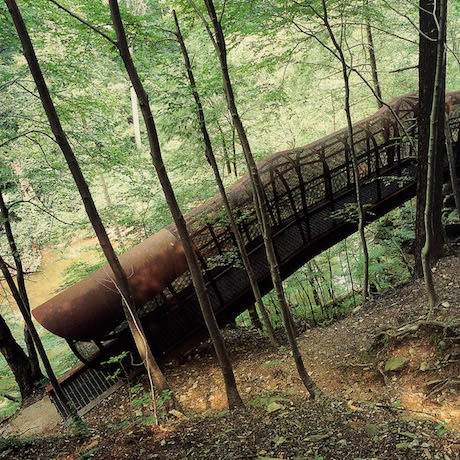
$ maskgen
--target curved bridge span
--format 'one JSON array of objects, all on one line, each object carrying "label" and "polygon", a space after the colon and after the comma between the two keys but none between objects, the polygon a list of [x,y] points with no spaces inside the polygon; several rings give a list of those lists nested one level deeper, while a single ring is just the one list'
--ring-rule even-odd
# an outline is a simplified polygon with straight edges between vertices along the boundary
[{"label": "curved bridge span", "polygon": [[[348,130],[342,129],[306,146],[274,154],[258,163],[270,215],[275,247],[283,278],[287,277],[310,259],[356,231],[357,224],[331,217],[355,202],[354,181]],[[206,329],[188,271],[182,248],[174,225],[170,225],[120,257],[129,279],[153,351],[161,359],[189,351],[207,336]],[[373,115],[353,124],[353,141],[358,161],[363,198],[367,211],[367,222],[376,219],[415,195],[416,153],[405,135],[416,137],[417,96],[407,95],[395,99]],[[129,340],[118,294],[111,283],[112,273],[108,267],[104,267],[33,310],[33,315],[46,329],[67,339],[81,360],[78,343],[94,340],[99,347],[113,339]],[[234,263],[236,255],[234,237],[227,224],[220,197],[216,196],[184,216],[204,272],[209,294],[218,322],[222,325],[236,317],[254,301],[245,271]],[[249,178],[245,175],[227,191],[238,220],[262,293],[267,293],[272,287],[269,269],[255,215]],[[446,105],[456,153],[460,158],[460,91],[446,95]]]}]

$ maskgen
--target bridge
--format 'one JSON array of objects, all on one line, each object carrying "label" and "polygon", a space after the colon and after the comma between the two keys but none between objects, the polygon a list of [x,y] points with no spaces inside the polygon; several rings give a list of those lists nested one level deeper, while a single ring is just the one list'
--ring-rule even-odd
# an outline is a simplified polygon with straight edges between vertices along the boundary
[{"label": "bridge", "polygon": [[[366,208],[366,224],[376,219],[415,196],[416,150],[416,121],[418,102],[416,95],[407,95],[395,99],[373,115],[354,124],[352,141],[347,128],[335,132],[306,146],[276,153],[258,163],[273,232],[274,244],[282,276],[287,277],[313,257],[357,231],[357,222],[348,218],[355,202],[355,189],[350,142],[353,142],[357,158],[363,202]],[[192,350],[208,335],[175,226],[171,224],[121,256],[120,260],[127,273],[152,350],[159,360],[167,360]],[[88,357],[88,343],[92,343],[102,352],[115,344],[123,348],[130,342],[128,329],[123,319],[120,297],[112,283],[113,275],[108,267],[104,267],[33,310],[33,315],[46,329],[67,339],[72,349],[84,363]],[[236,243],[227,222],[220,197],[216,195],[184,216],[205,276],[208,292],[218,323],[223,326],[244,311],[254,300],[247,275],[237,260]],[[261,234],[253,207],[250,179],[246,174],[227,191],[236,217],[262,294],[270,292],[272,285]],[[446,94],[446,108],[456,153],[460,156],[460,91]],[[103,379],[94,375],[102,371],[81,366],[66,379],[71,383],[63,388],[79,408],[89,403],[73,396],[79,384],[77,376],[87,375],[85,379]],[[108,389],[91,392],[96,395]]]}]

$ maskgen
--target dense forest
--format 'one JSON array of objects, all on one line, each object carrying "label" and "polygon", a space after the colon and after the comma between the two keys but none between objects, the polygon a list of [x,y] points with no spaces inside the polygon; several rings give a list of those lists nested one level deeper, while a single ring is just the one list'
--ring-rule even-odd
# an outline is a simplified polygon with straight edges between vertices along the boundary
[{"label": "dense forest", "polygon": [[[446,0],[274,1],[113,0],[105,1],[6,0],[0,4],[0,174],[2,302],[0,310],[0,415],[7,427],[9,416],[41,398],[48,384],[72,439],[70,458],[141,458],[151,448],[155,458],[354,458],[432,458],[430,452],[453,447],[441,437],[460,421],[436,415],[436,427],[401,425],[356,405],[316,370],[314,342],[306,333],[320,334],[334,357],[333,329],[363,321],[377,311],[392,327],[367,325],[373,336],[339,332],[336,338],[359,346],[354,340],[372,341],[367,351],[351,358],[356,369],[370,371],[386,385],[407,362],[391,363],[397,342],[432,339],[437,360],[448,364],[428,378],[428,394],[440,394],[439,385],[455,394],[458,328],[455,266],[444,258],[445,276],[435,266],[442,257],[453,254],[456,261],[460,199],[456,174],[460,144],[460,4]],[[148,448],[135,439],[136,448],[106,455],[93,438],[93,428],[57,379],[100,348],[96,362],[113,375],[111,383],[124,382],[128,396],[118,404],[132,407],[109,417],[120,418],[120,440],[136,430],[154,443]],[[176,371],[194,356],[203,361],[209,357],[219,371],[217,387],[222,402],[199,409],[200,388],[187,400]],[[319,428],[304,438],[320,442],[348,429],[348,421],[367,410],[363,426],[366,448],[360,452],[348,436],[333,444],[305,448],[289,441],[290,432],[324,416],[334,427],[326,436]],[[51,323],[66,309],[63,299],[74,303],[71,312],[88,311],[83,321],[99,333],[52,334],[32,318],[31,309],[52,302]],[[244,365],[256,375],[271,371],[285,383],[297,379],[295,392],[243,390]],[[15,434],[0,441],[0,449],[19,458],[59,458],[61,451],[19,442]],[[175,334],[182,327],[196,327],[185,311],[194,301],[199,319],[191,341],[179,343],[157,318],[179,311]],[[139,284],[136,264],[150,256],[149,237],[175,249],[146,272],[150,279]],[[413,310],[380,313],[381,302],[396,289],[403,296],[418,292]],[[284,420],[268,421],[253,437],[264,437],[271,424],[280,423],[280,431],[269,435],[271,447],[250,446],[249,431],[260,415]],[[219,284],[223,272],[236,292],[245,286],[244,294],[224,309]],[[203,422],[216,427],[204,436],[192,434],[202,422],[192,414],[214,409],[231,409],[221,420],[214,412]],[[298,227],[303,249],[284,258],[282,245],[294,244],[294,237],[284,229]],[[235,431],[228,453],[219,447],[226,425]],[[167,430],[187,433],[169,451]],[[439,438],[414,444],[424,430],[432,430]],[[401,411],[400,401],[391,396],[382,406]],[[418,431],[403,443],[396,434]],[[142,363],[147,371],[133,378],[132,373]],[[382,456],[374,450],[388,436]],[[106,301],[109,316],[96,316]],[[65,331],[79,328],[75,315]],[[281,415],[290,403],[294,419]],[[211,345],[195,349],[208,335]],[[103,287],[97,273],[102,273],[109,284]],[[106,425],[98,436],[109,439]],[[267,360],[257,369],[251,360]],[[86,291],[74,296],[75,285]],[[233,444],[236,439],[248,438],[247,443]]]}]

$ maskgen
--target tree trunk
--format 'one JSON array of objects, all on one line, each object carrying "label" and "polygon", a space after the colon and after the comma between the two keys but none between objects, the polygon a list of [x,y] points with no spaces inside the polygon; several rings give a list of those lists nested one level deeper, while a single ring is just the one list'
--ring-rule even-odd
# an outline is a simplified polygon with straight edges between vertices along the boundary
[{"label": "tree trunk", "polygon": [[132,111],[133,125],[135,141],[136,148],[141,151],[142,145],[140,128],[138,108],[138,102],[136,94],[134,89],[132,85],[130,87],[130,94]]},{"label": "tree trunk", "polygon": [[263,331],[263,327],[257,312],[257,310],[254,304],[251,304],[248,308],[247,312],[248,311],[251,321],[253,327],[261,331]]},{"label": "tree trunk", "polygon": [[225,135],[219,123],[217,123],[218,129],[220,133],[222,146],[224,157],[224,170],[226,167],[227,173],[227,175],[230,176],[232,172],[231,167],[230,157],[229,154],[226,141],[225,139]]},{"label": "tree trunk", "polygon": [[[425,231],[425,242],[421,253],[423,273],[429,306],[429,315],[438,302],[438,296],[435,290],[430,262],[431,245],[432,245],[433,226],[432,217],[435,197],[434,188],[436,178],[435,175],[435,165],[436,151],[440,146],[438,140],[438,136],[443,133],[437,125],[444,124],[445,120],[444,107],[445,97],[444,93],[445,83],[445,40],[446,28],[447,0],[440,0],[438,16],[439,24],[439,29],[437,32],[437,47],[434,85],[432,95],[432,105],[429,123],[429,139],[427,157],[426,196],[425,201],[424,221]],[[440,106],[442,110],[440,114]]]},{"label": "tree trunk", "polygon": [[184,59],[186,69],[194,98],[196,103],[198,119],[206,150],[206,157],[213,170],[229,223],[237,244],[238,249],[250,283],[256,303],[260,309],[270,342],[275,347],[279,346],[262,299],[261,293],[256,279],[255,274],[245,247],[244,240],[235,220],[225,189],[221,179],[218,167],[206,125],[202,103],[196,88],[196,84],[187,50],[180,29],[175,11],[173,11],[174,18],[176,26],[176,36],[179,42]]},{"label": "tree trunk", "polygon": [[[81,196],[88,216],[110,267],[114,274],[116,286],[119,290],[121,297],[123,309],[129,326],[139,352],[144,361],[148,373],[152,378],[159,392],[169,390],[169,386],[153,356],[144,334],[141,324],[137,316],[134,301],[126,275],[114,251],[98,213],[88,187],[72,149],[63,130],[41,70],[31,41],[25,25],[15,1],[11,0],[5,0],[11,15],[23,48],[28,65],[37,87],[41,101],[49,122],[51,129],[68,165],[70,171]],[[174,399],[170,399],[173,404]]]},{"label": "tree trunk", "polygon": [[0,315],[0,353],[2,354],[13,373],[15,379],[19,387],[21,397],[23,401],[34,392],[34,388],[35,380],[32,375],[31,363],[24,351],[15,340],[3,317]]},{"label": "tree trunk", "polygon": [[374,89],[375,95],[376,95],[377,103],[379,108],[383,107],[382,98],[382,94],[378,76],[377,65],[375,55],[373,36],[369,18],[366,18],[366,28],[368,45],[369,57],[371,67],[371,71]]},{"label": "tree trunk", "polygon": [[[432,14],[434,4],[432,0],[420,0],[419,7],[419,24],[421,32],[419,38],[419,111],[417,119],[418,133],[417,165],[416,178],[417,187],[415,251],[415,273],[417,277],[423,276],[421,252],[425,242],[425,229],[424,216],[427,182],[426,183],[428,150],[430,131],[430,117],[432,106],[436,66],[435,66],[437,50],[436,41],[432,41],[428,38],[436,40],[437,36],[437,26]],[[444,144],[444,104],[440,104],[437,115],[438,121],[437,127],[439,131],[436,148],[433,152],[433,203],[431,221],[432,234],[428,257],[430,265],[442,256],[444,240],[441,220],[442,200],[442,175]],[[441,70],[440,79],[440,91],[444,96],[445,88],[445,70]],[[436,14],[439,19],[439,1],[436,10]]]},{"label": "tree trunk", "polygon": [[233,159],[233,163],[234,173],[235,177],[238,177],[237,162],[236,148],[235,135],[235,128],[236,127],[232,126],[232,147]]},{"label": "tree trunk", "polygon": [[321,392],[309,375],[305,367],[295,338],[285,297],[271,233],[271,228],[265,202],[263,189],[247,136],[236,106],[231,81],[228,70],[226,46],[220,22],[218,21],[214,5],[212,0],[204,0],[205,4],[215,32],[215,38],[209,28],[208,31],[218,56],[221,68],[224,90],[229,111],[241,144],[247,165],[253,192],[254,207],[262,234],[272,280],[282,314],[287,336],[300,378],[309,392],[312,398],[319,396]]},{"label": "tree trunk", "polygon": [[[121,251],[124,251],[125,247],[119,225],[118,224],[111,210],[110,211],[110,216],[113,223],[115,233],[118,244]],[[107,207],[111,209],[112,201],[110,195],[109,189],[105,179],[104,174],[101,173],[99,177],[100,177],[101,184],[103,192]]]},{"label": "tree trunk", "polygon": [[148,98],[130,55],[117,1],[109,0],[112,20],[117,38],[117,46],[129,77],[138,97],[148,136],[152,161],[159,179],[169,208],[178,231],[190,271],[194,287],[199,301],[203,316],[215,349],[218,360],[223,374],[229,407],[231,409],[245,407],[237,390],[231,362],[220,331],[209,299],[201,270],[191,241],[188,232],[184,218],[179,207],[162,159],[160,147],[153,116],[149,104]]},{"label": "tree trunk", "polygon": [[342,67],[342,71],[345,88],[345,108],[348,130],[348,137],[347,141],[349,145],[353,169],[356,199],[358,210],[358,232],[360,236],[364,260],[363,273],[363,302],[366,301],[369,295],[369,257],[364,227],[365,227],[365,213],[362,199],[358,163],[355,150],[353,135],[353,126],[350,108],[350,96],[349,71],[343,51],[340,45],[337,41],[329,22],[326,3],[325,0],[322,0],[323,11],[324,15],[322,19],[327,29],[332,42],[338,54]]},{"label": "tree trunk", "polygon": [[103,191],[104,196],[106,203],[107,206],[110,207],[112,206],[112,203],[108,188],[107,184],[105,180],[104,174],[101,174],[100,177],[101,184]]},{"label": "tree trunk", "polygon": [[[3,225],[11,252],[15,263],[17,284],[20,295],[26,309],[30,312],[30,306],[27,291],[25,285],[24,272],[20,255],[14,237],[9,219],[9,214],[8,209],[5,204],[2,191],[0,186],[0,211],[3,221]],[[41,371],[38,357],[31,333],[26,324],[24,330],[24,337],[30,361],[31,378],[35,381],[43,379],[43,375]]]},{"label": "tree trunk", "polygon": [[20,293],[15,284],[6,264],[0,255],[0,269],[7,283],[11,293],[17,304],[29,330],[34,341],[34,343],[42,360],[46,372],[55,392],[56,397],[60,403],[64,411],[66,417],[71,416],[77,420],[79,420],[74,410],[70,407],[69,403],[60,386],[51,367],[50,363],[38,334],[33,323],[30,313],[30,311],[23,302]]}]

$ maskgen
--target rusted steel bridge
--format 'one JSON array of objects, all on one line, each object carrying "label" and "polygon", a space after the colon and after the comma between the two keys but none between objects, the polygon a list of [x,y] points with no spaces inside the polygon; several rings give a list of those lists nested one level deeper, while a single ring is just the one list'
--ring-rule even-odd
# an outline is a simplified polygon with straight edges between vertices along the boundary
[{"label": "rusted steel bridge", "polygon": [[[407,95],[395,99],[373,115],[354,124],[352,140],[347,128],[340,130],[306,146],[276,153],[258,163],[273,231],[274,244],[283,278],[288,276],[313,257],[356,231],[357,225],[348,218],[355,202],[355,190],[350,143],[353,142],[359,166],[361,188],[369,222],[383,215],[415,195],[417,96]],[[204,323],[175,226],[170,225],[120,257],[128,276],[145,329],[155,354],[161,359],[189,351],[208,335]],[[127,343],[129,334],[123,319],[120,297],[112,282],[113,275],[108,267],[104,267],[33,310],[34,316],[46,329],[67,339],[79,357],[85,359],[81,344],[92,340],[102,350],[109,342]],[[254,301],[247,276],[238,259],[234,237],[227,223],[220,197],[216,196],[184,216],[204,273],[208,291],[217,320],[221,326],[236,317]],[[246,174],[227,191],[262,292],[267,293],[272,286],[261,235],[253,207],[250,179]],[[460,157],[460,91],[446,95],[446,107],[457,157]],[[335,217],[341,212],[346,214],[343,219]]]}]

